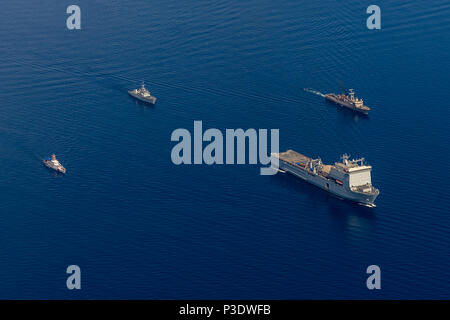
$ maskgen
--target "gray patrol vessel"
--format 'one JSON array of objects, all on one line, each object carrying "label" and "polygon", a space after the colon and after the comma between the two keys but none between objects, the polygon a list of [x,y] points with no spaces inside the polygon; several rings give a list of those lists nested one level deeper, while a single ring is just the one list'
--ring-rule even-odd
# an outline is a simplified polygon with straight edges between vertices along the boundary
[{"label": "gray patrol vessel", "polygon": [[149,103],[154,105],[156,102],[156,97],[152,96],[149,91],[145,88],[144,84],[143,82],[141,86],[139,89],[135,89],[127,92],[135,98],[141,101]]},{"label": "gray patrol vessel", "polygon": [[369,207],[375,207],[374,201],[379,194],[379,190],[372,186],[371,179],[371,171],[372,167],[364,164],[364,158],[353,160],[349,160],[348,155],[344,154],[341,158],[343,162],[337,162],[333,165],[327,165],[323,164],[320,158],[314,159],[305,156],[292,150],[279,153],[272,153],[271,157],[278,158],[279,162],[279,171],[289,173],[323,189],[341,198],[348,199]]},{"label": "gray patrol vessel", "polygon": [[353,89],[348,89],[348,93],[344,90],[345,91],[341,94],[337,94],[331,93],[325,94],[325,99],[339,105],[361,113],[367,115],[370,110],[371,109],[363,104],[363,100],[356,97]]}]

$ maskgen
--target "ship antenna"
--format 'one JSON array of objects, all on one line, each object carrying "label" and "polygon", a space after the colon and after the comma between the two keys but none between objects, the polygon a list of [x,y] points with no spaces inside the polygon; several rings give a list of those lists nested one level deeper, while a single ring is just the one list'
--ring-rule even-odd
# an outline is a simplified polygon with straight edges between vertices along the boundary
[{"label": "ship antenna", "polygon": [[343,91],[343,94],[346,95],[347,93],[347,91],[345,87],[343,82],[341,81],[339,81],[341,87]]},{"label": "ship antenna", "polygon": [[346,153],[342,155],[341,158],[344,164],[347,164],[348,158],[349,160],[349,155]]}]

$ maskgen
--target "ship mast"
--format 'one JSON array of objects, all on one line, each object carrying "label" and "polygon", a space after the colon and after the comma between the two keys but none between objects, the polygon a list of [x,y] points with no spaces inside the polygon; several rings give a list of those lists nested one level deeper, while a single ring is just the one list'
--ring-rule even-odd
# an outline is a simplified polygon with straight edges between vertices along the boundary
[{"label": "ship mast", "polygon": [[341,81],[339,81],[341,87],[343,92],[343,95],[347,95],[347,91],[345,87],[343,82]]},{"label": "ship mast", "polygon": [[347,165],[348,163],[349,155],[345,153],[345,155],[344,153],[341,157],[342,161],[343,164]]},{"label": "ship mast", "polygon": [[354,95],[354,90],[353,89],[349,89],[349,97],[351,101],[354,101],[355,100]]}]

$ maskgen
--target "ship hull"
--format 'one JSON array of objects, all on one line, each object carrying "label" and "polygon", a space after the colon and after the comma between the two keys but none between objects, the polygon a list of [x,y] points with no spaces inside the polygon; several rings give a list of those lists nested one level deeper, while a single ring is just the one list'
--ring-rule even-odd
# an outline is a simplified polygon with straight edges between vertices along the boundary
[{"label": "ship hull", "polygon": [[369,110],[359,109],[361,108],[356,108],[354,105],[338,99],[336,97],[334,94],[326,94],[325,97],[325,99],[336,104],[340,106],[345,107],[352,110],[362,114],[367,115]]},{"label": "ship hull", "polygon": [[128,91],[129,95],[130,95],[135,98],[141,101],[154,105],[156,102],[157,98],[152,96],[148,97],[143,97],[139,95],[132,92],[133,91]]},{"label": "ship hull", "polygon": [[279,168],[284,171],[302,179],[324,190],[333,194],[337,197],[353,201],[366,206],[372,207],[376,206],[374,204],[375,200],[379,194],[378,190],[371,194],[355,192],[351,190],[346,189],[341,185],[332,180],[326,178],[320,175],[308,172],[307,170],[291,164],[280,159],[279,160]]},{"label": "ship hull", "polygon": [[50,161],[48,161],[44,160],[43,162],[46,167],[50,169],[64,174],[66,173],[66,169],[62,166],[56,166]]}]

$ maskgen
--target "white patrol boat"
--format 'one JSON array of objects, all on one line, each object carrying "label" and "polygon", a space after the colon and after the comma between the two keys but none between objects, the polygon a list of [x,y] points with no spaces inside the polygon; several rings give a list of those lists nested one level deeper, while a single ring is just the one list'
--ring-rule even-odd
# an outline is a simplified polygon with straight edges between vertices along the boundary
[{"label": "white patrol boat", "polygon": [[44,159],[43,162],[45,166],[51,169],[64,174],[66,173],[66,168],[63,166],[61,164],[56,158],[55,154],[54,153],[51,157],[51,158]]}]

